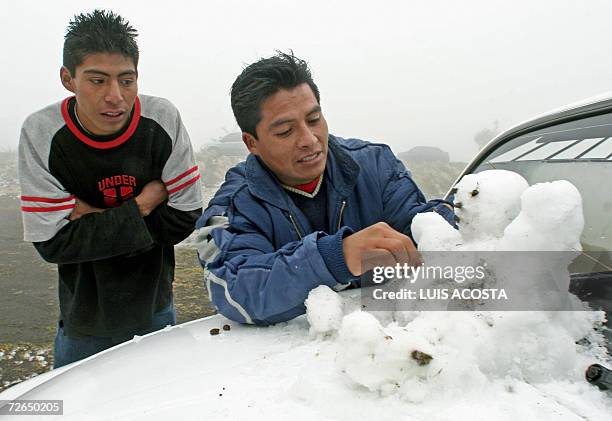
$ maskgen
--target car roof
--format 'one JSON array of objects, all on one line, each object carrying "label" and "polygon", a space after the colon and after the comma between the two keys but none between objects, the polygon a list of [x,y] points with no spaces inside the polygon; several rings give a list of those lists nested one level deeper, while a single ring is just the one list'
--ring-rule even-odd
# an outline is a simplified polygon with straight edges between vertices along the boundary
[{"label": "car roof", "polygon": [[[612,91],[605,93],[559,107],[522,122],[498,134],[485,145],[469,163],[457,178],[451,187],[455,185],[464,175],[471,172],[484,156],[488,155],[491,150],[511,139],[526,133],[549,126],[563,123],[567,121],[599,114],[612,110]],[[450,192],[446,196],[448,199]]]}]

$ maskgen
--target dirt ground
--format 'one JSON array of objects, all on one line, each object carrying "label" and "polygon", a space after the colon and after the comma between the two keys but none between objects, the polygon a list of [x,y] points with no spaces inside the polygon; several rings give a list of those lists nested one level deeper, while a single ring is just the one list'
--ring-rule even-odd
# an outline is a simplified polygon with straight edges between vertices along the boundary
[{"label": "dirt ground", "polygon": [[[19,202],[15,196],[0,196],[0,391],[22,381],[51,369],[53,363],[52,346],[59,309],[57,293],[57,276],[55,265],[44,262],[31,244],[22,241],[22,230]],[[176,257],[176,265],[174,291],[178,324],[215,313],[202,281],[202,271],[198,263],[196,251],[188,246],[175,247]]]}]

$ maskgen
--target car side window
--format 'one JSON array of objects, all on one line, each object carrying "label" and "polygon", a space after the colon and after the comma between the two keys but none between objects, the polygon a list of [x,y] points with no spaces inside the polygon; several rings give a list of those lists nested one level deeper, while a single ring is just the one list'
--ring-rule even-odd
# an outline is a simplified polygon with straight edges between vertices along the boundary
[{"label": "car side window", "polygon": [[548,127],[510,139],[486,155],[472,172],[478,172],[489,169],[503,169],[518,172],[531,184],[562,179],[569,181],[576,186],[582,195],[585,220],[585,226],[581,240],[584,252],[612,251],[612,188],[608,185],[612,179],[612,113],[584,118]]}]

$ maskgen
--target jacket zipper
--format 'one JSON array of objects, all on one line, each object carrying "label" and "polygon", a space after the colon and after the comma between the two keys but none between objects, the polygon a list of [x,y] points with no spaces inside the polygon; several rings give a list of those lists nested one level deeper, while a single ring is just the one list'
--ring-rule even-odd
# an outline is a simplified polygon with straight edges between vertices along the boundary
[{"label": "jacket zipper", "polygon": [[342,200],[342,203],[339,216],[336,232],[338,232],[341,227],[343,211],[344,211],[346,203],[346,200]]},{"label": "jacket zipper", "polygon": [[303,238],[301,233],[291,213],[289,211],[289,218],[293,225],[297,233],[300,240],[304,239]]},{"label": "jacket zipper", "polygon": [[[342,200],[341,205],[338,222],[336,232],[338,232],[341,227],[343,213],[346,205],[346,200]],[[289,212],[288,214],[289,218],[297,233],[300,240],[304,239],[298,227],[292,214]]]}]

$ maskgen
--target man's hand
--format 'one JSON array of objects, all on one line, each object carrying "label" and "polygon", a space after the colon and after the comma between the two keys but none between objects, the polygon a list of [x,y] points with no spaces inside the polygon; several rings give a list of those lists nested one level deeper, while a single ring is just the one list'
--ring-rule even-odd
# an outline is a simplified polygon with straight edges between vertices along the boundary
[{"label": "man's hand", "polygon": [[158,206],[168,198],[168,194],[164,184],[159,180],[153,180],[145,185],[140,194],[135,199],[139,209],[140,213],[143,217],[147,216]]},{"label": "man's hand", "polygon": [[420,256],[416,249],[415,245],[409,237],[393,229],[387,224],[383,222],[379,222],[353,234],[347,237],[343,241],[343,253],[349,271],[357,277],[376,266],[393,266],[397,263],[403,264],[406,263],[413,266],[419,266],[422,262]]},{"label": "man's hand", "polygon": [[90,205],[86,202],[78,198],[75,198],[75,207],[69,216],[69,221],[73,221],[78,219],[84,215],[90,213],[98,212],[103,212],[104,209],[94,207]]}]

